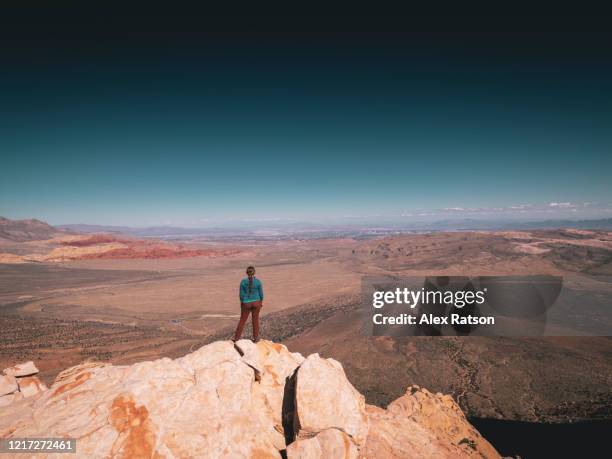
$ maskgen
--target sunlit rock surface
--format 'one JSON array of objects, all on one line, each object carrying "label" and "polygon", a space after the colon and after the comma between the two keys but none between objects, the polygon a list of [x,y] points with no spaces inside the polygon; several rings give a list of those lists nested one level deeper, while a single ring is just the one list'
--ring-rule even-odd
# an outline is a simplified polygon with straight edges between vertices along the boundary
[{"label": "sunlit rock surface", "polygon": [[190,457],[233,458],[345,458],[499,457],[496,451],[467,421],[455,402],[448,396],[431,394],[424,389],[412,387],[385,410],[365,404],[363,397],[349,382],[340,363],[332,359],[324,359],[315,354],[305,358],[281,345],[266,340],[258,343],[242,340],[235,344],[230,341],[217,341],[179,359],[163,359],[124,366],[87,362],[61,372],[49,390],[34,376],[19,377],[15,388],[9,376],[0,382],[8,393],[0,396],[0,437],[68,437],[77,439],[77,457],[98,458],[183,458]]}]

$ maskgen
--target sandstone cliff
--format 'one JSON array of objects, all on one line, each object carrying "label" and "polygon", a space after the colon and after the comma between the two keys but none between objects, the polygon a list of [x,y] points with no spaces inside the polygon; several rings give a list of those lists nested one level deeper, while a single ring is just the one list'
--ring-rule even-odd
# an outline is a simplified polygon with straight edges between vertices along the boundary
[{"label": "sandstone cliff", "polygon": [[[5,370],[4,394],[0,395],[0,437],[77,437],[77,457],[92,458],[122,457],[127,458],[281,458],[418,458],[499,457],[498,453],[468,422],[452,398],[413,386],[385,410],[365,404],[364,397],[349,383],[340,362],[313,354],[305,358],[299,354],[289,352],[285,346],[267,341],[256,343],[242,339],[235,345],[229,341],[215,342],[176,360],[166,358],[125,366],[96,363],[85,363],[62,372],[49,389],[42,385],[32,388],[33,364]],[[19,386],[28,387],[27,391],[19,391]]]}]

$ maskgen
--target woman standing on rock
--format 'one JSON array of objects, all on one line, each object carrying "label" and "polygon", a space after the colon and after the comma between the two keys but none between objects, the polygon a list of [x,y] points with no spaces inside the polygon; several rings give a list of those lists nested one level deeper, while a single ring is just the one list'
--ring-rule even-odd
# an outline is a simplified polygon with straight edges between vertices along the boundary
[{"label": "woman standing on rock", "polygon": [[240,339],[249,314],[252,313],[253,335],[253,342],[259,342],[259,314],[262,307],[263,295],[263,289],[261,281],[255,277],[255,269],[252,265],[246,268],[247,277],[240,282],[239,291],[239,296],[241,304],[241,316],[233,340],[234,342]]}]

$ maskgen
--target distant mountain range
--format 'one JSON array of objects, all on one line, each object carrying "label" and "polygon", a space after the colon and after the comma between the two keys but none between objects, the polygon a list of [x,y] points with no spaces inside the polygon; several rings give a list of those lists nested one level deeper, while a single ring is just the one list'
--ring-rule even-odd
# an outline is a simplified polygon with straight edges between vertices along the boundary
[{"label": "distant mountain range", "polygon": [[478,230],[476,229],[489,230],[524,229],[551,229],[564,228],[587,229],[612,229],[612,217],[605,219],[579,220],[555,219],[539,221],[491,221],[472,219],[438,221],[426,226],[432,229],[441,230],[441,229],[452,230]]},{"label": "distant mountain range", "polygon": [[428,223],[351,225],[332,225],[305,223],[304,224],[294,223],[287,225],[270,225],[266,227],[245,225],[241,228],[192,228],[167,226],[138,227],[82,224],[69,224],[53,226],[36,219],[16,220],[0,217],[0,238],[18,242],[48,239],[59,233],[115,233],[139,237],[150,237],[164,239],[180,238],[253,236],[262,237],[274,237],[291,236],[312,238],[338,236],[372,235],[393,233],[431,231],[494,230],[525,230],[567,228],[612,230],[612,218],[587,220],[504,221],[493,221],[473,219],[444,220]]},{"label": "distant mountain range", "polygon": [[175,237],[248,234],[258,234],[265,230],[272,231],[279,234],[326,233],[337,232],[349,234],[363,232],[370,233],[374,231],[388,232],[403,231],[450,231],[473,230],[514,230],[567,228],[586,229],[612,229],[612,218],[605,219],[583,220],[508,221],[494,221],[473,219],[449,220],[443,220],[430,223],[422,223],[374,225],[330,225],[306,223],[302,224],[293,223],[286,225],[271,225],[267,227],[245,225],[243,229],[233,228],[191,228],[167,226],[139,227],[75,224],[59,225],[59,229],[83,233],[93,233],[102,232],[119,233],[142,237]]},{"label": "distant mountain range", "polygon": [[0,238],[16,242],[23,242],[35,240],[48,239],[62,231],[42,221],[36,219],[18,220],[12,220],[0,216]]},{"label": "distant mountain range", "polygon": [[141,237],[154,237],[175,236],[204,235],[222,233],[220,232],[236,233],[237,229],[213,228],[191,228],[167,226],[137,227],[101,225],[79,224],[66,224],[57,226],[57,228],[68,231],[83,233],[118,233]]}]

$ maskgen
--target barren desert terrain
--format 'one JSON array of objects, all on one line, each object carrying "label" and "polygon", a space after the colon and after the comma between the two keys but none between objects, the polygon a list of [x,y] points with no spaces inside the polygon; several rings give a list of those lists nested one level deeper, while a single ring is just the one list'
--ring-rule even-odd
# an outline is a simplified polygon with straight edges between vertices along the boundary
[{"label": "barren desert terrain", "polygon": [[[215,340],[230,338],[239,312],[237,287],[247,265],[254,264],[265,289],[262,329],[263,337],[287,343],[292,349],[307,354],[315,352],[341,360],[355,386],[366,395],[368,402],[383,406],[402,394],[407,386],[416,384],[453,395],[469,417],[536,422],[559,422],[605,419],[612,417],[612,339],[608,337],[468,338],[449,337],[373,338],[361,335],[356,312],[362,276],[386,274],[403,275],[454,275],[552,274],[563,276],[565,287],[579,299],[582,294],[609,300],[612,293],[612,232],[567,230],[494,232],[478,231],[398,235],[387,237],[350,237],[219,242],[185,241],[178,243],[147,241],[117,242],[118,237],[67,234],[4,238],[4,253],[23,257],[17,262],[0,264],[0,366],[33,359],[49,384],[60,370],[88,359],[127,363],[164,356],[177,357]],[[145,256],[125,256],[125,249],[108,256],[90,256],[90,252],[79,252],[68,257],[48,257],[49,253],[67,248],[74,250],[120,243],[141,251],[152,246],[165,249]],[[611,315],[592,310],[591,319],[603,321],[606,328]],[[38,253],[39,261],[33,260],[28,251]]]}]

